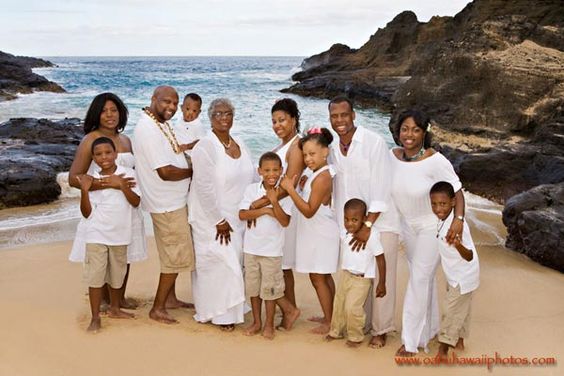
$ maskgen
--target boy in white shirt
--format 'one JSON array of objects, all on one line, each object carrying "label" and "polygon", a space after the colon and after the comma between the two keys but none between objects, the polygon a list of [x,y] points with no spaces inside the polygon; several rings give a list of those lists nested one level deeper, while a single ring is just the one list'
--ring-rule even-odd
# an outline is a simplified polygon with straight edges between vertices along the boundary
[{"label": "boy in white shirt", "polygon": [[[285,288],[282,267],[282,256],[284,241],[284,227],[289,226],[291,202],[288,197],[279,201],[277,184],[282,173],[282,163],[279,156],[273,152],[267,152],[260,157],[258,172],[262,179],[261,183],[254,183],[248,186],[240,206],[239,219],[247,221],[256,219],[256,224],[247,228],[245,233],[243,249],[244,253],[245,283],[247,294],[250,298],[252,307],[253,322],[245,331],[245,335],[254,335],[260,332],[262,328],[261,310],[262,300],[265,300],[266,314],[265,325],[262,334],[266,339],[274,339],[274,316],[277,303],[285,315],[281,327],[289,331],[300,314],[300,310],[295,307],[284,295]],[[258,209],[249,209],[252,202],[266,195],[271,204]]]},{"label": "boy in white shirt", "polygon": [[191,151],[198,141],[206,135],[206,130],[201,122],[199,116],[201,112],[202,99],[197,93],[188,93],[185,97],[181,106],[182,116],[177,122],[176,127],[178,130],[178,139],[182,151],[189,155]]},{"label": "boy in white shirt", "polygon": [[442,267],[447,280],[446,311],[443,316],[439,338],[439,347],[438,356],[442,359],[446,359],[450,347],[460,350],[464,350],[464,340],[468,335],[471,307],[472,293],[479,285],[479,265],[478,256],[467,223],[463,224],[462,239],[457,234],[453,244],[447,244],[446,235],[454,217],[455,195],[452,185],[447,182],[438,182],[430,189],[431,208],[439,220],[437,226],[437,235]]},{"label": "boy in white shirt", "polygon": [[364,201],[354,198],[347,201],[344,206],[344,226],[346,230],[341,232],[341,272],[335,296],[330,330],[325,339],[329,341],[342,338],[346,331],[347,340],[346,345],[350,347],[358,347],[363,341],[366,316],[364,305],[368,296],[372,281],[375,277],[376,264],[378,268],[379,279],[375,292],[377,298],[386,296],[386,265],[382,246],[380,242],[379,234],[375,228],[371,226],[371,233],[365,247],[356,251],[352,249],[353,236],[363,225],[367,218],[367,207]]},{"label": "boy in white shirt", "polygon": [[[136,178],[133,169],[116,165],[117,152],[113,141],[106,137],[98,137],[91,145],[92,158],[101,169],[92,175],[82,175],[78,177],[81,187],[80,211],[86,219],[86,240],[85,275],[89,288],[89,295],[92,317],[88,331],[96,332],[102,327],[99,313],[102,294],[102,288],[106,282],[110,288],[110,308],[107,315],[112,318],[134,318],[132,314],[120,310],[120,289],[123,283],[127,267],[127,245],[131,243],[132,208],[138,206],[140,202],[139,192],[127,178],[131,177]],[[90,191],[91,186],[94,178],[102,179],[120,179],[120,190],[114,189],[107,189]]]}]

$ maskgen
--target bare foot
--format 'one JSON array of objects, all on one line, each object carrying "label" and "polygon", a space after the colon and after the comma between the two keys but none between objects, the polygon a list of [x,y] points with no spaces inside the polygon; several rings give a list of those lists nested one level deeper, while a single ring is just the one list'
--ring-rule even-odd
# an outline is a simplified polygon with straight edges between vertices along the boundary
[{"label": "bare foot", "polygon": [[395,356],[402,357],[412,357],[416,355],[416,353],[410,352],[406,350],[404,345],[402,345],[396,352]]},{"label": "bare foot", "polygon": [[134,310],[138,308],[139,306],[139,304],[135,299],[131,298],[122,298],[120,302],[120,308],[131,310]]},{"label": "bare foot", "polygon": [[330,330],[330,325],[326,324],[327,323],[322,323],[322,324],[310,330],[311,333],[318,334],[327,334]]},{"label": "bare foot", "polygon": [[369,343],[369,347],[372,348],[381,348],[385,346],[386,342],[386,335],[385,333],[380,335],[374,336],[372,337]]},{"label": "bare foot", "polygon": [[263,329],[262,335],[265,339],[272,340],[274,339],[275,335],[274,328],[272,327],[265,326],[264,331]]},{"label": "bare foot", "polygon": [[333,342],[332,341],[340,339],[341,338],[337,338],[332,336],[328,334],[324,337],[325,341],[329,342]]},{"label": "bare foot", "polygon": [[119,309],[113,310],[115,309],[110,309],[108,312],[108,316],[109,318],[122,319],[128,319],[135,318],[135,315],[130,313],[128,313]]},{"label": "bare foot", "polygon": [[174,299],[168,298],[165,304],[165,308],[170,309],[174,309],[183,308],[192,309],[194,308],[194,304],[182,301],[177,299]]},{"label": "bare foot", "polygon": [[100,313],[105,314],[110,310],[110,304],[108,302],[102,301],[99,309]]},{"label": "bare foot", "polygon": [[347,347],[352,348],[358,348],[362,343],[362,341],[358,342],[347,340],[346,343]]},{"label": "bare foot", "polygon": [[259,333],[261,329],[262,324],[260,323],[254,323],[249,326],[245,328],[243,334],[246,336],[253,336]]},{"label": "bare foot", "polygon": [[300,316],[301,312],[299,309],[295,308],[290,314],[284,316],[280,326],[276,329],[291,330],[295,322],[298,318]]},{"label": "bare foot", "polygon": [[227,332],[231,332],[234,331],[235,327],[235,325],[233,324],[227,324],[225,325],[219,325],[221,331]]},{"label": "bare foot", "polygon": [[464,342],[463,338],[459,338],[455,347],[456,350],[463,351],[465,350],[464,343]]},{"label": "bare foot", "polygon": [[307,319],[307,320],[313,322],[323,323],[325,320],[323,316],[312,316]]},{"label": "bare foot", "polygon": [[446,360],[447,361],[449,348],[450,346],[444,343],[440,343],[439,348],[437,355],[437,356],[441,361]]},{"label": "bare foot", "polygon": [[162,323],[169,324],[176,324],[179,322],[171,316],[170,316],[166,310],[152,308],[149,313],[149,317],[154,320]]},{"label": "bare foot", "polygon": [[97,333],[101,328],[101,320],[98,316],[98,318],[92,318],[90,323],[87,329],[88,332]]}]

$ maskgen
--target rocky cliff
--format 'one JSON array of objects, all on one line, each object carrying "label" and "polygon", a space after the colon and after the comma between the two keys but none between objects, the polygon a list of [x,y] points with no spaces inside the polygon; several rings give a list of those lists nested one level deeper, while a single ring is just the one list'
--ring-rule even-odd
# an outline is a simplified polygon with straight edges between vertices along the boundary
[{"label": "rocky cliff", "polygon": [[52,82],[41,76],[32,72],[32,68],[45,67],[50,67],[54,65],[46,60],[29,57],[24,57],[16,56],[6,53],[0,51],[0,101],[15,99],[17,93],[22,93],[26,94],[35,91],[41,91],[64,92],[64,89],[56,83]]},{"label": "rocky cliff", "polygon": [[[378,30],[358,51],[337,44],[327,51],[304,60],[303,70],[292,77],[297,83],[284,91],[327,98],[339,94],[346,94],[358,102],[390,109],[392,113],[391,127],[400,111],[409,108],[419,108],[429,113],[434,120],[436,145],[451,160],[466,189],[504,204],[512,197],[542,184],[558,184],[564,182],[564,2],[557,0],[540,0],[533,3],[525,0],[475,0],[453,17],[435,17],[425,23],[418,21],[414,13],[407,11],[398,15],[384,28]],[[522,239],[538,238],[522,231],[537,231],[541,226],[530,225],[509,227],[508,246],[531,254],[535,251],[531,242]],[[564,255],[564,239],[559,237],[559,262],[553,262],[552,266],[562,271]],[[563,206],[559,204],[544,212],[543,219],[552,212],[561,213]],[[513,200],[530,200],[534,195],[521,195]],[[514,208],[532,209],[527,205],[512,204]],[[558,224],[561,218],[555,215],[552,219]]]}]

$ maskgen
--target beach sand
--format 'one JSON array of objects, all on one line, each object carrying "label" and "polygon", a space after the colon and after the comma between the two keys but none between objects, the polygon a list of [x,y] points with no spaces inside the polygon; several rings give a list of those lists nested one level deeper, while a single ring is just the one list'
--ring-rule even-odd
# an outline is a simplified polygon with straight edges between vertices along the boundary
[{"label": "beach sand", "polygon": [[[398,366],[393,355],[400,344],[399,332],[389,338],[387,347],[377,350],[368,348],[365,343],[359,350],[345,347],[344,341],[324,342],[321,336],[308,333],[315,325],[305,318],[321,313],[314,291],[305,275],[297,275],[297,296],[302,315],[291,332],[279,332],[273,342],[259,337],[244,337],[241,325],[232,333],[223,333],[212,325],[196,323],[192,318],[193,310],[179,310],[171,311],[181,324],[169,326],[152,321],[147,316],[157,283],[159,270],[154,239],[149,237],[150,260],[132,266],[128,294],[142,303],[135,320],[102,319],[103,330],[97,334],[88,334],[85,330],[90,320],[86,288],[81,281],[81,265],[68,262],[67,258],[71,243],[67,241],[0,250],[0,376],[51,375],[160,375],[334,375],[445,374],[467,375],[490,374],[485,365],[461,366]],[[564,362],[564,301],[563,297],[564,274],[541,266],[501,246],[491,245],[491,234],[484,230],[473,230],[481,264],[481,286],[474,296],[470,335],[466,342],[467,350],[456,355],[473,357],[494,356],[496,352],[502,357],[552,357]],[[563,375],[562,365],[524,366],[494,365],[491,373],[498,375]],[[399,327],[403,297],[408,275],[404,253],[399,258],[398,271],[397,322]],[[189,274],[182,274],[177,282],[179,297],[191,301]],[[477,213],[499,231],[503,231],[499,215]],[[429,354],[420,352],[417,357],[423,362],[425,357],[435,355],[439,344],[434,340]],[[444,276],[438,271],[438,284],[441,299],[445,292]]]}]

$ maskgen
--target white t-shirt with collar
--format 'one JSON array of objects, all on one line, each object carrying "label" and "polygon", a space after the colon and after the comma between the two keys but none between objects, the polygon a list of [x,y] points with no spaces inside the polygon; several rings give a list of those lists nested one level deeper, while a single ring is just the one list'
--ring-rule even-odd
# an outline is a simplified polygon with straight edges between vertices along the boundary
[{"label": "white t-shirt with collar", "polygon": [[[255,227],[245,229],[243,249],[244,253],[269,257],[281,257],[283,254],[284,238],[284,227],[274,218],[269,215],[264,215],[257,218]],[[266,192],[262,182],[250,184],[246,189],[244,195],[239,207],[242,210],[247,210],[254,201],[264,196]],[[292,206],[292,202],[289,196],[279,200],[279,204],[286,214],[290,215]],[[266,207],[273,207],[270,204]]]},{"label": "white t-shirt with collar", "polygon": [[383,253],[383,248],[380,241],[380,234],[373,226],[371,229],[371,233],[365,248],[358,251],[354,251],[349,243],[353,239],[353,235],[345,231],[341,231],[341,268],[357,275],[364,275],[364,278],[375,278],[376,264],[375,256],[382,255]]},{"label": "white t-shirt with collar", "polygon": [[145,210],[151,213],[161,213],[174,211],[185,206],[189,187],[189,178],[177,181],[165,181],[157,174],[157,169],[169,165],[181,168],[189,168],[184,153],[175,153],[169,141],[153,120],[143,112],[134,130],[133,148],[136,161],[135,165],[141,191],[143,195],[142,205]]},{"label": "white t-shirt with collar", "polygon": [[439,249],[443,271],[450,286],[455,287],[460,286],[460,293],[463,294],[473,291],[479,286],[479,264],[478,255],[470,233],[469,228],[466,222],[463,223],[462,245],[473,252],[473,257],[471,261],[467,261],[461,257],[459,253],[453,245],[449,245],[446,241],[446,235],[454,218],[454,209],[452,211],[444,222],[438,219],[437,230],[437,235],[439,242]]},{"label": "white t-shirt with collar", "polygon": [[[174,125],[177,132],[177,138],[180,144],[189,144],[197,140],[201,139],[207,135],[207,131],[199,117],[190,122],[186,122],[182,117],[182,113],[180,118],[176,121]],[[191,149],[184,152],[187,155],[191,155]]]},{"label": "white t-shirt with collar", "polygon": [[[86,232],[85,239],[86,243],[95,243],[107,245],[127,245],[131,243],[132,237],[132,225],[133,207],[127,200],[123,192],[117,189],[99,189],[101,190],[90,191],[89,196],[92,208],[90,216],[85,220],[86,224]],[[127,177],[136,177],[133,169],[118,165],[114,175],[124,174]],[[101,176],[97,170],[91,175],[95,178],[100,178]],[[140,196],[142,195],[136,186],[131,189]]]}]

